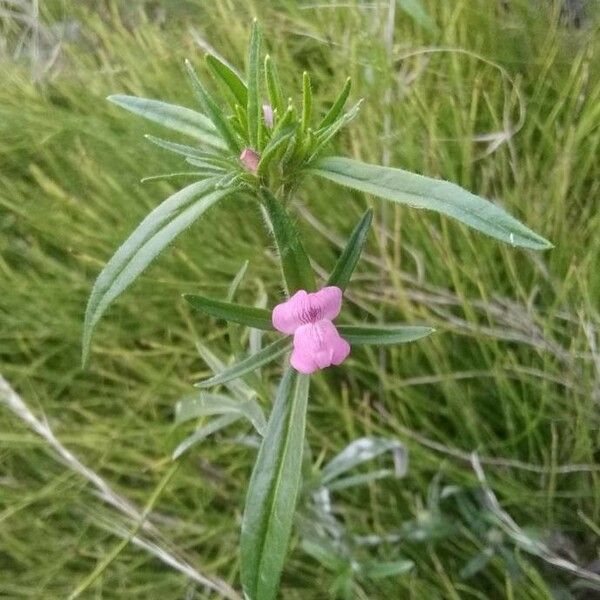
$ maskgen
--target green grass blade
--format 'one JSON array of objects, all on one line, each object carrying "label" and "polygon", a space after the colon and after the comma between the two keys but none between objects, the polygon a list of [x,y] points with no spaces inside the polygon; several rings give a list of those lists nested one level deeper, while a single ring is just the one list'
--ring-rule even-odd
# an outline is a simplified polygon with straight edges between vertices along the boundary
[{"label": "green grass blade", "polygon": [[173,130],[195,138],[200,142],[219,149],[227,148],[222,139],[218,137],[217,132],[211,120],[204,115],[190,109],[156,100],[124,95],[111,95],[106,99],[114,104],[131,112]]},{"label": "green grass blade", "polygon": [[209,208],[228,192],[222,191],[213,191],[214,180],[210,179],[194,183],[177,192],[162,203],[147,216],[115,253],[98,276],[91,293],[86,310],[83,335],[82,362],[86,365],[93,330],[96,324],[110,304],[115,299],[138,277],[162,250]]},{"label": "green grass blade", "polygon": [[204,388],[226,383],[232,380],[242,377],[251,372],[256,370],[281,356],[290,348],[292,341],[290,337],[283,337],[267,346],[257,353],[251,355],[239,362],[208,379],[195,384],[196,387]]},{"label": "green grass blade", "polygon": [[411,17],[419,25],[432,33],[437,33],[438,28],[435,22],[425,9],[421,0],[396,0],[398,7]]},{"label": "green grass blade", "polygon": [[423,326],[389,325],[336,325],[340,335],[352,345],[388,345],[411,342],[427,336],[434,332],[434,328]]},{"label": "green grass blade", "polygon": [[216,57],[208,53],[205,58],[207,65],[217,80],[223,84],[231,93],[235,101],[233,107],[237,103],[243,106],[247,105],[248,94],[246,85],[235,71]]},{"label": "green grass blade", "polygon": [[333,124],[339,117],[349,96],[351,88],[351,78],[348,77],[339,95],[329,110],[318,125],[318,130],[323,129]]},{"label": "green grass blade", "polygon": [[274,62],[268,54],[265,58],[264,65],[265,76],[269,101],[273,109],[277,111],[277,115],[281,116],[285,110],[285,103],[276,66]]},{"label": "green grass blade", "polygon": [[347,287],[356,266],[360,258],[372,222],[373,214],[372,209],[368,209],[363,216],[353,231],[342,253],[338,259],[328,279],[328,285],[333,285],[338,287],[343,290]]},{"label": "green grass blade", "polygon": [[473,194],[455,184],[445,181],[430,178],[399,169],[379,166],[341,157],[327,157],[319,160],[312,167],[314,173],[339,184],[401,204],[435,211],[451,217],[479,231],[509,244],[536,250],[542,250],[552,247],[551,243],[528,228],[501,208],[489,201]]},{"label": "green grass blade", "polygon": [[310,126],[310,122],[312,115],[312,111],[313,99],[311,82],[309,73],[305,71],[303,74],[303,101],[302,108],[301,129],[303,133],[307,132]]},{"label": "green grass blade", "polygon": [[231,321],[246,326],[263,330],[273,330],[270,311],[255,307],[227,302],[206,297],[200,295],[186,294],[183,297],[192,307],[210,316],[227,321]]},{"label": "green grass blade", "polygon": [[260,100],[260,56],[262,37],[260,26],[256,18],[253,23],[251,34],[247,67],[248,89],[247,107],[248,135],[251,147],[258,150],[259,130],[261,124],[262,108]]},{"label": "green grass blade", "polygon": [[281,201],[272,195],[268,189],[262,188],[261,195],[267,219],[271,226],[279,254],[285,283],[290,294],[300,289],[312,292],[315,288],[315,280],[308,256],[305,251],[295,224],[287,212]]},{"label": "green grass blade", "polygon": [[249,485],[242,525],[241,542],[241,578],[244,591],[249,600],[275,600],[289,542],[300,483],[308,393],[310,379],[290,369],[285,372],[279,387],[267,428],[266,434],[261,445]]},{"label": "green grass blade", "polygon": [[212,97],[208,92],[196,74],[194,69],[190,62],[186,60],[185,65],[194,90],[202,107],[225,142],[228,148],[236,154],[240,153],[241,148],[235,132],[223,114],[220,108]]}]

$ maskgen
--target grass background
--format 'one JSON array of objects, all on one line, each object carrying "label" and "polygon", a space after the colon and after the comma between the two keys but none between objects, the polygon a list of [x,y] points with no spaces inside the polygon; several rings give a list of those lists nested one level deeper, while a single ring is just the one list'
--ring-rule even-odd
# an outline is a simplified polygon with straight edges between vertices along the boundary
[{"label": "grass background", "polygon": [[[367,205],[376,207],[377,225],[349,292],[348,316],[435,324],[438,334],[421,342],[378,353],[358,348],[344,367],[319,374],[312,389],[307,434],[319,460],[327,459],[362,434],[397,437],[411,449],[408,475],[335,495],[336,505],[350,532],[384,535],[443,518],[457,527],[450,536],[381,545],[369,554],[382,561],[411,558],[417,566],[405,576],[371,582],[357,579],[351,598],[510,598],[599,597],[577,580],[505,540],[508,557],[496,556],[472,579],[459,571],[483,549],[497,529],[476,530],[449,502],[438,516],[426,506],[433,480],[471,493],[478,485],[467,453],[479,451],[489,483],[505,511],[559,554],[594,571],[599,557],[600,475],[598,464],[600,381],[600,248],[598,198],[600,183],[600,98],[598,21],[593,14],[581,30],[569,26],[551,3],[466,0],[425,3],[437,28],[423,28],[398,5],[391,47],[388,3],[207,2],[63,2],[44,3],[35,21],[4,17],[0,93],[0,371],[68,448],[133,502],[142,507],[170,465],[170,453],[184,433],[171,425],[174,403],[208,370],[194,349],[199,338],[227,356],[227,329],[189,312],[179,295],[185,291],[221,295],[245,259],[251,263],[240,293],[250,300],[265,289],[272,304],[280,292],[275,256],[253,205],[233,200],[218,206],[183,236],[111,309],[97,329],[89,371],[79,369],[81,327],[86,299],[96,274],[134,225],[179,182],[138,182],[144,176],[180,169],[181,163],[143,141],[142,134],[155,129],[103,101],[108,93],[129,93],[195,105],[181,66],[187,56],[200,66],[205,42],[237,65],[243,65],[250,18],[259,15],[287,89],[299,99],[302,69],[310,70],[316,96],[326,106],[349,74],[354,80],[353,98],[366,98],[361,115],[336,142],[335,152],[449,179],[499,202],[557,246],[541,255],[507,247],[433,215],[388,206],[335,186],[308,180],[297,200],[299,219],[317,268],[323,273],[333,265],[338,247]],[[60,464],[48,444],[4,407],[0,411],[0,598],[64,598],[105,558],[119,540],[109,528],[131,524],[104,504],[82,478]],[[210,439],[188,454],[157,502],[154,521],[170,541],[170,547],[200,570],[237,584],[237,529],[255,450],[234,443],[239,428]],[[128,545],[85,593],[91,598],[209,598],[211,594],[133,545]],[[301,551],[296,539],[283,580],[282,598],[335,598],[335,575]],[[566,472],[571,464],[592,465],[582,471]]]}]

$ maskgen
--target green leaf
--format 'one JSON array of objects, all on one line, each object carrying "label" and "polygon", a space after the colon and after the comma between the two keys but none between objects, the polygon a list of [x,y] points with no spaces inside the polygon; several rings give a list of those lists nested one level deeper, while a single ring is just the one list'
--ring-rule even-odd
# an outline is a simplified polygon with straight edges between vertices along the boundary
[{"label": "green leaf", "polygon": [[403,462],[399,470],[402,474],[406,469],[406,450],[403,444],[397,440],[377,437],[363,437],[352,442],[330,461],[322,470],[320,481],[320,486],[327,486],[340,475],[352,469],[365,462],[370,461],[383,454],[390,452],[398,455],[397,460]]},{"label": "green leaf", "polygon": [[342,253],[339,257],[328,279],[328,285],[336,286],[343,290],[347,287],[356,266],[359,260],[366,241],[369,229],[372,222],[373,214],[372,209],[368,209],[363,216],[353,231]]},{"label": "green leaf", "polygon": [[467,579],[475,575],[485,568],[490,561],[494,556],[495,553],[493,547],[486,547],[483,551],[477,554],[464,565],[459,572],[459,577],[462,579]]},{"label": "green leaf", "polygon": [[[228,367],[206,346],[199,341],[196,341],[196,347],[200,356],[209,367],[214,374],[218,374],[224,372]],[[241,379],[225,382],[225,387],[237,398],[241,401],[244,401],[250,398],[256,397],[256,392]]]},{"label": "green leaf", "polygon": [[237,103],[246,107],[248,94],[246,85],[235,71],[212,54],[207,54],[205,58],[207,65],[217,80],[224,84],[231,93]]},{"label": "green leaf", "polygon": [[310,378],[289,368],[285,372],[279,387],[265,435],[259,451],[248,489],[241,533],[241,578],[244,591],[249,600],[272,600],[276,598],[280,578],[289,542],[300,483],[308,392]]},{"label": "green leaf", "polygon": [[310,77],[309,73],[305,71],[303,74],[303,103],[302,108],[301,129],[304,134],[310,126],[310,122],[312,114],[312,110],[313,98]]},{"label": "green leaf", "polygon": [[207,179],[187,186],[170,197],[153,210],[140,224],[116,252],[98,276],[91,293],[88,303],[85,316],[82,347],[82,363],[86,364],[93,330],[96,324],[111,302],[121,294],[146,268],[161,251],[205,212],[209,208],[228,193],[227,191],[213,191],[215,183],[213,179]]},{"label": "green leaf", "polygon": [[247,107],[248,133],[251,147],[258,150],[259,129],[261,125],[261,113],[262,109],[260,99],[260,55],[262,36],[260,26],[257,20],[255,19],[252,26],[247,67],[248,88]]},{"label": "green leaf", "polygon": [[226,414],[214,419],[204,426],[199,428],[176,447],[172,455],[173,459],[177,459],[194,445],[202,441],[211,435],[240,419],[243,416],[240,414]]},{"label": "green leaf", "polygon": [[219,160],[218,165],[221,169],[225,168],[226,166],[230,167],[225,160],[214,155],[211,155],[197,148],[191,146],[170,141],[148,134],[144,137],[154,144],[164,149],[183,156],[200,160],[206,163],[206,156],[212,156]]},{"label": "green leaf", "polygon": [[313,161],[318,154],[339,131],[357,117],[362,103],[362,98],[348,111],[334,122],[333,124],[319,131],[316,137],[309,160],[309,162]]},{"label": "green leaf", "polygon": [[265,58],[264,67],[268,94],[270,103],[272,108],[277,111],[277,115],[281,117],[285,109],[285,105],[280,83],[277,71],[276,66],[270,56],[268,54]]},{"label": "green leaf", "polygon": [[[232,302],[243,279],[248,269],[249,262],[247,259],[242,265],[229,286],[226,297],[226,301],[230,303]],[[239,330],[233,322],[228,322],[227,325],[228,335],[232,353],[236,356],[242,353],[242,347],[240,341],[241,336]]]},{"label": "green leaf", "polygon": [[259,175],[265,173],[270,163],[277,152],[282,146],[285,143],[293,136],[297,128],[297,124],[293,124],[288,127],[274,134],[271,140],[265,147],[260,159],[257,171]]},{"label": "green leaf", "polygon": [[271,227],[280,257],[285,282],[289,295],[300,289],[312,292],[315,288],[314,274],[307,255],[301,242],[299,234],[295,224],[290,217],[281,201],[272,195],[268,189],[262,187],[261,194],[263,201],[262,205],[265,211],[267,220]]},{"label": "green leaf", "polygon": [[213,177],[219,173],[214,167],[206,168],[207,166],[203,170],[180,172],[175,172],[159,174],[145,177],[140,180],[140,183],[145,183],[151,181],[161,180],[184,177],[194,177],[196,180],[203,177]]},{"label": "green leaf", "polygon": [[383,324],[377,325],[336,325],[340,335],[352,345],[387,345],[411,342],[427,336],[434,332],[434,328],[423,326],[414,326]]},{"label": "green leaf", "polygon": [[332,482],[327,484],[327,488],[330,492],[364,485],[384,478],[397,477],[395,471],[391,469],[379,469],[381,470],[372,471],[337,479]]},{"label": "green leaf", "polygon": [[226,299],[228,302],[232,302],[246,274],[249,265],[249,261],[245,260],[233,279],[228,288]]},{"label": "green leaf", "polygon": [[425,29],[433,33],[438,32],[438,28],[432,17],[428,14],[420,0],[396,0],[398,7],[411,17],[415,22]]},{"label": "green leaf", "polygon": [[409,560],[399,560],[392,562],[383,562],[375,561],[361,565],[361,570],[366,577],[373,580],[381,579],[391,577],[396,577],[406,573],[413,569],[415,565],[413,561]]},{"label": "green leaf", "polygon": [[107,99],[111,102],[133,113],[171,129],[195,138],[200,142],[221,149],[225,149],[226,145],[218,135],[212,122],[204,115],[190,109],[156,100],[124,95],[111,95]]},{"label": "green leaf", "polygon": [[176,408],[175,424],[180,424],[189,420],[205,416],[209,416],[221,414],[238,414],[244,417],[250,421],[260,435],[263,436],[266,428],[266,421],[262,410],[260,406],[254,398],[249,399],[241,402],[228,396],[220,394],[211,394],[203,392],[198,392],[185,397],[178,401]]},{"label": "green leaf", "polygon": [[528,228],[501,208],[487,200],[471,193],[455,184],[445,181],[430,178],[399,169],[373,165],[341,157],[326,157],[317,161],[311,168],[316,174],[342,185],[395,202],[418,208],[432,210],[450,216],[475,229],[509,244],[537,250],[546,249],[552,247],[551,243]]},{"label": "green leaf", "polygon": [[351,89],[351,78],[348,76],[340,94],[337,98],[332,106],[320,122],[317,129],[320,130],[331,125],[336,121],[343,109],[348,97]]},{"label": "green leaf", "polygon": [[241,148],[235,132],[223,114],[221,110],[215,101],[205,88],[197,76],[190,62],[186,60],[185,65],[194,90],[203,109],[227,145],[228,148],[237,155],[240,153]]},{"label": "green leaf", "polygon": [[206,380],[196,383],[194,386],[204,388],[219,385],[241,377],[269,363],[285,353],[290,348],[292,341],[290,337],[284,337],[272,343],[264,348],[258,353],[251,355],[214,376]]},{"label": "green leaf", "polygon": [[192,307],[210,316],[254,328],[265,330],[272,330],[271,314],[268,310],[250,306],[227,302],[198,295],[186,294],[183,297]]}]

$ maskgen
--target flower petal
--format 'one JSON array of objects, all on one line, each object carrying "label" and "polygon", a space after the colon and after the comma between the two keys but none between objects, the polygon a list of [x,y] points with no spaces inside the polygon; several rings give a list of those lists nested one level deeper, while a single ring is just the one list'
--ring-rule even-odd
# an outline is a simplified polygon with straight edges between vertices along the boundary
[{"label": "flower petal", "polygon": [[320,311],[320,319],[327,319],[331,321],[337,317],[341,309],[343,291],[339,287],[333,286],[328,286],[312,294],[308,294],[309,300],[312,306]]},{"label": "flower petal", "polygon": [[272,312],[272,322],[275,329],[286,334],[293,334],[302,324],[302,308],[307,295],[307,291],[301,290],[297,292],[287,301],[277,305]]},{"label": "flower petal", "polygon": [[331,321],[325,319],[313,324],[303,325],[296,330],[294,337],[293,350],[290,361],[293,367],[301,373],[309,374],[332,365],[339,365],[346,359],[350,352],[350,346],[347,341],[342,338]]}]

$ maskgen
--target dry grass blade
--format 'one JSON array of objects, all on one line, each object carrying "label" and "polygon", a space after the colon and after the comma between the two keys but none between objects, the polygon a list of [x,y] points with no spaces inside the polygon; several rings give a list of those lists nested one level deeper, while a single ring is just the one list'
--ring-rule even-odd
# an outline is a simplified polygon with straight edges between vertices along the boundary
[{"label": "dry grass blade", "polygon": [[[32,413],[19,395],[15,392],[1,374],[0,376],[0,402],[4,403],[12,412],[22,420],[46,441],[68,467],[91,483],[96,489],[102,499],[109,504],[132,519],[138,524],[140,529],[157,530],[148,521],[145,514],[141,512],[127,500],[113,491],[111,487],[96,473],[85,465],[65,447],[61,443],[56,437],[47,423],[43,423]],[[144,539],[137,534],[137,527],[134,534],[126,533],[125,538],[129,539],[135,544],[145,549],[167,564],[189,577],[198,583],[220,594],[230,600],[241,600],[240,596],[224,581],[212,577],[204,576],[191,566],[154,543]]]},{"label": "dry grass blade", "polygon": [[578,577],[588,580],[596,584],[600,584],[600,575],[591,571],[584,569],[552,552],[543,542],[530,537],[526,533],[500,505],[496,496],[488,483],[480,460],[477,453],[471,453],[470,460],[474,471],[485,495],[485,500],[487,507],[498,519],[500,525],[506,534],[513,539],[515,543],[527,551],[534,554],[553,566],[567,571]]}]

